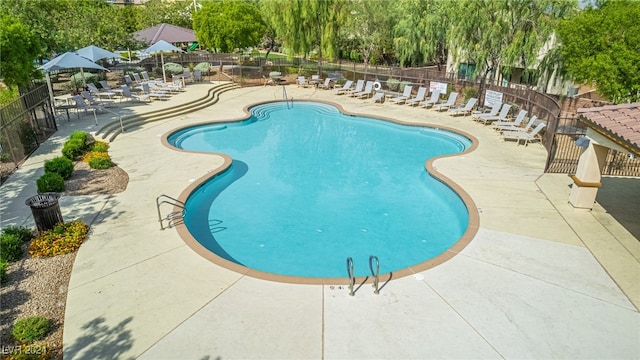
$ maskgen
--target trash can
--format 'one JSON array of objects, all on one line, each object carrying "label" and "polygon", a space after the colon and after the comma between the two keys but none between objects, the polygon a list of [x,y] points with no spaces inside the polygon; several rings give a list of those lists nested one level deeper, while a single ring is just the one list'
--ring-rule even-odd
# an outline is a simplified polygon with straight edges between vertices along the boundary
[{"label": "trash can", "polygon": [[38,231],[53,229],[57,223],[63,222],[63,220],[58,200],[61,196],[57,193],[45,193],[37,195],[28,198],[24,203],[31,208],[32,214]]}]

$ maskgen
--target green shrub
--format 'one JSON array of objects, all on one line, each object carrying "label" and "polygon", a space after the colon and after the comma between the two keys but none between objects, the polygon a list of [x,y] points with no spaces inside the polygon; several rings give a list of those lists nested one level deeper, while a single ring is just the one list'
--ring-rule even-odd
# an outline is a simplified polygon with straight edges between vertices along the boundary
[{"label": "green shrub", "polygon": [[22,227],[12,226],[11,225],[2,229],[2,234],[10,234],[17,235],[20,239],[22,242],[26,242],[30,240],[34,237],[34,234],[32,229],[26,227]]},{"label": "green shrub", "polygon": [[179,64],[169,62],[171,63],[165,63],[164,66],[165,71],[170,73],[173,74],[181,74],[184,72],[184,68]]},{"label": "green shrub", "polygon": [[45,172],[50,172],[59,174],[65,180],[70,178],[73,172],[74,166],[72,161],[66,157],[58,157],[53,159],[45,161],[44,168]]},{"label": "green shrub", "polygon": [[0,284],[3,284],[6,280],[7,274],[6,276],[6,271],[8,267],[8,262],[4,261],[0,261]]},{"label": "green shrub", "polygon": [[63,192],[65,189],[64,180],[59,174],[55,173],[46,173],[36,180],[38,194],[39,193],[54,192]]},{"label": "green shrub", "polygon": [[113,164],[110,157],[98,156],[96,156],[91,158],[88,162],[89,166],[93,169],[107,169],[113,166]]},{"label": "green shrub", "polygon": [[13,326],[12,333],[15,340],[21,343],[29,343],[43,339],[49,331],[50,327],[50,321],[43,317],[35,316],[33,317],[29,317],[18,320]]},{"label": "green shrub", "polygon": [[101,141],[95,141],[92,145],[90,149],[90,151],[97,152],[107,152],[109,147],[109,144],[105,142]]},{"label": "green shrub", "polygon": [[23,242],[19,236],[15,234],[7,234],[3,233],[0,237],[0,261],[5,262],[13,262],[19,260],[22,256],[22,251],[21,247],[23,244]]},{"label": "green shrub", "polygon": [[472,87],[468,86],[463,89],[463,93],[465,101],[469,100],[471,98],[478,98],[478,90],[474,87]]},{"label": "green shrub", "polygon": [[65,143],[62,150],[62,155],[71,160],[74,160],[83,153],[85,149],[85,144],[83,140],[77,139],[71,139]]},{"label": "green shrub", "polygon": [[389,90],[393,91],[397,91],[399,86],[400,82],[399,80],[393,78],[389,78],[386,83]]},{"label": "green shrub", "polygon": [[38,143],[36,134],[31,125],[27,122],[20,122],[19,127],[19,137],[23,147],[25,153],[30,153],[38,147]]},{"label": "green shrub", "polygon": [[208,62],[200,62],[202,63],[198,63],[194,68],[194,70],[200,70],[203,76],[204,75],[209,75],[210,70],[210,66]]},{"label": "green shrub", "polygon": [[85,143],[88,135],[86,132],[82,131],[75,131],[70,135],[69,140],[73,139],[77,139],[82,140],[83,143]]}]

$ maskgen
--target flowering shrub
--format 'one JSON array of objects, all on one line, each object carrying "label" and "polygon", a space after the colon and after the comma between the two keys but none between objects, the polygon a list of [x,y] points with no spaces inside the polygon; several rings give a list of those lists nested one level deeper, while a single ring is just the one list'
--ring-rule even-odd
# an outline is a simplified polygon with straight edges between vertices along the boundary
[{"label": "flowering shrub", "polygon": [[90,151],[97,152],[107,152],[109,147],[109,144],[105,142],[101,141],[95,141],[92,145]]},{"label": "flowering shrub", "polygon": [[76,220],[68,223],[58,223],[53,229],[40,232],[31,242],[29,250],[29,254],[33,257],[62,255],[76,251],[81,245],[86,238],[90,227],[80,220]]}]

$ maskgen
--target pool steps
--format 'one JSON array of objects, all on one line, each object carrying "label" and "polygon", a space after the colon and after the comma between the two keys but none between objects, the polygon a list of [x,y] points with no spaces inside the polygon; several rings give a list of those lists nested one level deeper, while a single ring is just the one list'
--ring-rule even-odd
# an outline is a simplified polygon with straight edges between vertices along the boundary
[{"label": "pool steps", "polygon": [[213,86],[204,97],[185,103],[171,107],[153,111],[125,116],[120,119],[112,121],[106,124],[97,131],[95,135],[101,135],[102,139],[107,139],[112,142],[118,135],[122,133],[121,122],[125,131],[144,124],[174,117],[197,111],[212,105],[219,101],[219,95],[227,91],[239,88],[241,87],[234,83],[227,83],[219,85]]},{"label": "pool steps", "polygon": [[[373,282],[372,286],[374,289],[374,294],[379,294],[379,260],[377,256],[371,255],[369,258],[369,267],[373,278]],[[355,293],[354,289],[355,281],[354,270],[354,266],[352,257],[348,257],[346,261],[347,271],[348,276],[349,280],[349,295],[354,297]],[[374,262],[375,264],[375,271],[374,268]]]},{"label": "pool steps", "polygon": [[[164,194],[162,194],[156,198],[157,212],[161,230],[174,227],[176,225],[182,223],[186,210],[185,204],[179,200]],[[160,208],[161,204],[168,204],[183,209],[179,211],[173,211],[169,213],[163,218]],[[164,224],[165,220],[167,222],[167,226],[165,228]]]}]

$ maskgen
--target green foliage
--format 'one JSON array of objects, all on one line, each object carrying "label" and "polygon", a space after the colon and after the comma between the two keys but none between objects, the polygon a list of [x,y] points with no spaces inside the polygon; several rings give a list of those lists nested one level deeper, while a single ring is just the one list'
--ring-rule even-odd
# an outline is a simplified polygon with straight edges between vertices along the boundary
[{"label": "green foliage", "polygon": [[14,325],[12,330],[12,334],[15,340],[21,343],[29,343],[43,339],[49,331],[50,327],[50,321],[43,317],[36,316],[32,317],[29,317],[18,320]]},{"label": "green foliage", "polygon": [[69,139],[77,139],[82,140],[83,143],[85,143],[88,135],[86,132],[82,131],[75,131],[70,135]]},{"label": "green foliage", "polygon": [[72,84],[74,88],[79,89],[83,88],[84,84],[92,83],[93,84],[98,84],[100,77],[99,75],[85,71],[84,74],[84,82],[83,79],[83,74],[81,73],[77,73],[73,74],[70,78]]},{"label": "green foliage", "polygon": [[[396,54],[401,66],[409,65],[414,66],[425,63],[435,63],[439,65],[446,61],[447,35],[453,2],[414,0],[402,0],[394,3],[395,20],[393,24],[393,43],[396,50]],[[467,21],[462,18],[458,21]]]},{"label": "green foliage", "polygon": [[55,192],[63,192],[65,189],[64,180],[60,174],[47,172],[37,179],[36,184],[38,193]]},{"label": "green foliage", "polygon": [[202,8],[197,11],[193,16],[193,24],[196,31],[198,42],[206,48],[213,49],[218,49],[223,52],[232,52],[236,49],[243,49],[259,45],[265,30],[265,26],[260,12],[256,5],[249,2],[235,1],[204,2]]},{"label": "green foliage", "polygon": [[62,151],[63,156],[71,160],[75,160],[78,157],[84,152],[85,148],[85,144],[82,140],[78,139],[69,139],[64,145]]},{"label": "green foliage", "polygon": [[[33,31],[16,16],[5,13],[0,15],[0,49],[3,49],[0,59],[0,74],[2,74],[3,81],[7,86],[12,87],[20,85],[25,85],[29,83],[35,68],[34,62],[41,53],[42,47],[39,39]],[[11,51],[6,51],[6,49],[11,49]]]},{"label": "green foliage", "polygon": [[90,227],[80,220],[58,224],[51,230],[40,231],[36,237],[30,242],[29,253],[32,257],[37,257],[44,256],[48,257],[66,254],[76,251],[81,245],[86,238]]},{"label": "green foliage", "polygon": [[465,101],[469,100],[471,98],[478,98],[478,90],[474,87],[468,86],[464,88],[462,92],[464,97]]},{"label": "green foliage", "polygon": [[400,81],[396,79],[392,78],[390,78],[386,81],[388,89],[392,91],[398,91],[399,85],[400,85]]},{"label": "green foliage", "polygon": [[3,233],[0,237],[0,247],[2,251],[0,253],[0,261],[5,262],[13,262],[19,260],[22,256],[22,249],[23,241],[18,235],[14,234],[7,233]]},{"label": "green foliage", "polygon": [[110,157],[109,156],[103,157],[96,157],[98,156],[91,158],[88,162],[89,166],[94,169],[98,169],[102,170],[107,169],[113,166],[113,164]]},{"label": "green foliage", "polygon": [[7,274],[6,273],[8,266],[8,262],[1,260],[0,261],[0,284],[4,284],[7,278]]},{"label": "green foliage", "polygon": [[17,87],[14,87],[10,88],[6,88],[8,89],[0,88],[0,107],[2,107],[14,101],[19,98],[20,95]]},{"label": "green foliage", "polygon": [[19,125],[19,137],[23,147],[25,153],[29,153],[36,149],[38,145],[36,134],[31,126],[28,122],[22,121]]},{"label": "green foliage", "polygon": [[560,53],[567,72],[578,82],[595,85],[599,94],[616,103],[640,101],[640,21],[640,2],[627,0],[603,2],[599,8],[588,8],[579,13],[576,17],[565,21],[560,24],[557,31],[561,44]]},{"label": "green foliage", "polygon": [[180,64],[169,62],[170,63],[165,63],[164,66],[165,71],[172,74],[182,74],[184,70],[184,69]]},{"label": "green foliage", "polygon": [[95,141],[91,146],[91,147],[90,151],[97,152],[107,152],[109,147],[109,144],[105,142],[101,141]]},{"label": "green foliage", "polygon": [[194,68],[194,70],[200,70],[203,76],[204,75],[209,75],[210,71],[210,66],[208,62],[200,62],[202,63],[198,63]]},{"label": "green foliage", "polygon": [[57,157],[50,160],[45,161],[44,168],[45,172],[50,172],[59,174],[64,180],[69,179],[72,175],[74,166],[72,161],[66,157]]},{"label": "green foliage", "polygon": [[[177,1],[149,0],[144,3],[143,10],[138,12],[136,18],[137,22],[136,25],[141,29],[157,25],[162,23],[166,23],[186,28],[192,28],[193,1]],[[130,7],[138,8],[138,6],[132,6]],[[124,6],[125,8],[130,6]]]},{"label": "green foliage", "polygon": [[6,234],[18,236],[18,237],[22,242],[26,242],[31,240],[34,236],[32,229],[25,227],[12,226],[8,226],[2,229],[2,235]]}]

